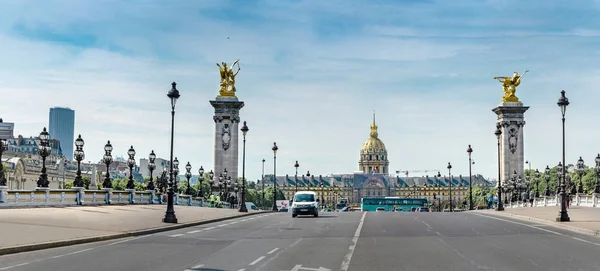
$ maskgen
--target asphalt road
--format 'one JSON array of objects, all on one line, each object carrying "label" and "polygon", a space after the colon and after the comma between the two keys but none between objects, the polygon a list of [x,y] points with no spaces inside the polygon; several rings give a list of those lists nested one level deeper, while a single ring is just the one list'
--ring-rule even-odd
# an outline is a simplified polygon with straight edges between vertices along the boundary
[{"label": "asphalt road", "polygon": [[532,223],[472,213],[367,213],[356,212],[352,213],[321,213],[320,218],[304,217],[292,218],[290,213],[277,213],[263,214],[168,232],[133,238],[9,255],[0,257],[0,270],[21,271],[25,270],[98,271],[112,270],[119,271],[193,271],[224,270],[243,271],[260,270],[273,271],[288,270],[293,271],[312,270],[316,271],[339,270],[461,270],[600,270],[600,239]]}]

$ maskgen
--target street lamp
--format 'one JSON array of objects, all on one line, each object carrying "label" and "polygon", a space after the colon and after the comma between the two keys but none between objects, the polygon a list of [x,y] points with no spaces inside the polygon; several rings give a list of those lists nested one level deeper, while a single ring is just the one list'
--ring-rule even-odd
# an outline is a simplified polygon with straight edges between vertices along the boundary
[{"label": "street lamp", "polygon": [[173,174],[174,190],[175,188],[174,193],[180,193],[178,185],[179,185],[178,179],[179,173],[179,162],[177,157],[175,157],[175,158],[173,161]]},{"label": "street lamp", "polygon": [[450,178],[449,184],[450,182],[449,188],[449,192],[450,208],[450,212],[453,212],[452,191],[452,182],[451,171],[452,167],[449,161],[448,164],[447,168],[449,172],[449,180]]},{"label": "street lamp", "polygon": [[83,150],[84,142],[84,141],[81,137],[81,135],[79,135],[75,142],[76,149],[74,153],[75,160],[77,161],[77,170],[76,177],[74,181],[74,187],[84,187],[84,184],[81,176],[81,172],[80,165],[82,160],[85,159],[85,154]]},{"label": "street lamp", "polygon": [[149,160],[148,167],[150,174],[150,178],[146,188],[147,190],[154,191],[155,187],[153,181],[153,172],[156,168],[156,166],[155,162],[156,156],[153,149],[149,155]]},{"label": "street lamp", "polygon": [[212,169],[211,169],[209,173],[209,182],[210,186],[209,187],[210,189],[209,194],[212,194],[213,192],[214,183],[215,183],[214,177],[215,175]]},{"label": "street lamp", "polygon": [[583,186],[582,177],[584,173],[584,168],[585,166],[584,161],[581,156],[577,162],[577,169],[580,179],[580,181],[577,190],[578,193],[583,193]]},{"label": "street lamp", "polygon": [[295,171],[295,192],[299,191],[298,190],[298,179],[297,181],[298,170],[299,164],[297,160],[295,164],[294,163]]},{"label": "street lamp", "polygon": [[536,168],[535,175],[535,188],[536,192],[535,193],[535,197],[539,197],[539,185],[541,174],[539,170],[537,169]]},{"label": "street lamp", "polygon": [[472,170],[471,172],[472,162],[471,155],[473,151],[470,144],[469,143],[467,151],[469,158],[469,210],[473,210],[475,208],[473,208],[472,189]]},{"label": "street lamp", "polygon": [[275,141],[272,148],[272,150],[274,154],[274,172],[273,177],[274,175],[273,188],[273,206],[272,210],[274,211],[278,211],[278,209],[276,203],[276,188],[277,184],[276,169],[276,155],[278,148],[279,147],[275,144],[277,143]]},{"label": "street lamp", "polygon": [[169,188],[167,193],[168,197],[167,202],[167,208],[163,222],[166,223],[177,223],[177,219],[175,214],[174,205],[174,194],[173,187],[174,183],[173,168],[173,156],[174,134],[174,125],[175,107],[177,99],[180,97],[179,91],[177,90],[175,81],[174,83],[173,81],[172,86],[167,95],[171,102],[172,111],[171,112],[172,117],[171,128],[171,135],[170,158],[170,174]]},{"label": "street lamp", "polygon": [[[564,168],[565,162],[565,117],[566,109],[569,104],[568,98],[565,96],[565,92],[563,89],[561,92],[561,96],[556,104],[561,108],[562,120],[562,164]],[[560,186],[561,190],[560,197],[561,195],[561,209],[559,215],[556,219],[556,221],[570,221],[566,208],[567,200],[565,189],[566,174],[566,170],[562,169],[562,174],[563,178]]]},{"label": "street lamp", "polygon": [[595,159],[596,164],[595,171],[596,175],[595,182],[595,186],[594,193],[600,193],[600,186],[598,178],[598,176],[600,173],[600,155],[599,153]]},{"label": "street lamp", "polygon": [[501,135],[502,133],[500,124],[498,124],[496,129],[494,133],[496,135],[497,139],[497,156],[498,164],[498,179],[497,192],[498,202],[497,206],[496,211],[504,211],[504,209],[502,199],[502,188],[503,190],[501,177],[500,150],[500,145]]},{"label": "street lamp", "polygon": [[545,170],[545,177],[546,183],[545,196],[550,196],[550,189],[549,185],[550,175],[551,171],[548,165],[547,166]]},{"label": "street lamp", "polygon": [[135,160],[135,155],[136,153],[133,147],[132,145],[128,151],[128,154],[129,158],[127,162],[128,162],[128,166],[130,170],[129,180],[126,186],[128,190],[129,189],[135,189],[135,186],[133,178],[133,167],[136,165]]},{"label": "street lamp", "polygon": [[265,183],[264,178],[264,171],[265,161],[266,161],[263,157],[262,162],[262,169],[261,182],[262,186],[261,188],[262,192],[262,196],[261,201],[262,209],[266,208],[265,207],[265,192],[264,187]]},{"label": "street lamp", "polygon": [[[4,172],[2,161],[2,156],[3,152],[7,150],[8,148],[7,140],[5,139],[0,139],[0,186],[7,186],[7,181],[4,177]],[[1,123],[1,118],[0,121]]]},{"label": "street lamp", "polygon": [[191,192],[190,179],[192,176],[191,171],[192,167],[190,163],[189,161],[185,166],[186,172],[185,176],[187,180],[187,187],[185,193],[187,195],[191,195]]},{"label": "street lamp", "polygon": [[199,175],[198,181],[199,179],[199,196],[201,199],[201,204],[202,202],[204,197],[203,190],[203,178],[204,170],[202,165],[198,171]]},{"label": "street lamp", "polygon": [[441,202],[441,187],[440,182],[441,174],[439,171],[436,177],[437,178],[438,192],[438,211],[440,212],[442,211]]},{"label": "street lamp", "polygon": [[109,171],[110,165],[113,161],[112,155],[111,155],[113,148],[109,140],[105,146],[104,145],[105,154],[102,160],[103,162],[106,166],[106,174],[105,179],[102,185],[103,188],[112,188],[112,184]]},{"label": "street lamp", "polygon": [[241,129],[243,137],[243,153],[242,174],[242,178],[241,199],[239,212],[248,212],[246,204],[246,191],[245,170],[245,154],[246,136],[249,129],[246,123],[246,121],[244,121]]},{"label": "street lamp", "polygon": [[49,140],[50,138],[48,133],[45,127],[44,127],[43,131],[40,133],[39,137],[40,141],[40,145],[38,148],[38,152],[39,154],[42,158],[42,168],[40,176],[37,182],[37,187],[46,188],[47,188],[49,184],[48,177],[47,178],[45,163],[46,157],[50,155],[51,150],[49,144]]}]

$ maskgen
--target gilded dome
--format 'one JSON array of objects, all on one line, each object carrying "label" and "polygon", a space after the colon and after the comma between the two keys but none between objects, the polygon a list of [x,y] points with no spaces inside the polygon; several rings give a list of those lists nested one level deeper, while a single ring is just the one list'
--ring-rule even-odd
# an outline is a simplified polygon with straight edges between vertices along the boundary
[{"label": "gilded dome", "polygon": [[378,153],[387,153],[387,151],[385,145],[378,137],[378,126],[376,125],[375,118],[375,114],[373,114],[373,122],[371,125],[370,130],[370,137],[364,142],[362,147],[361,150],[361,154]]}]

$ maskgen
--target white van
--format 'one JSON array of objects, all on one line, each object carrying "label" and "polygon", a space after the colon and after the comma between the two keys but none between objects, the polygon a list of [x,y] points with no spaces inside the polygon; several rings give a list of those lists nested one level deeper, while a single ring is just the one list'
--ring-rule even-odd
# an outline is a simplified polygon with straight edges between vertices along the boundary
[{"label": "white van", "polygon": [[318,205],[316,193],[312,191],[297,191],[294,196],[291,208],[292,213],[292,217],[296,217],[299,215],[313,215],[314,217],[318,217],[319,203]]}]

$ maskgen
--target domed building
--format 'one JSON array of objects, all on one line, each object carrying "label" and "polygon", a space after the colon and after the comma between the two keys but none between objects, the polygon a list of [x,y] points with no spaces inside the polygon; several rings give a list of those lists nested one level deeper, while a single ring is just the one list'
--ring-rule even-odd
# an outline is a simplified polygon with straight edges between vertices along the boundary
[{"label": "domed building", "polygon": [[384,143],[378,138],[378,127],[375,120],[375,112],[373,115],[373,122],[370,128],[370,136],[363,144],[360,153],[359,167],[359,171],[368,174],[374,173],[389,174],[389,163],[387,154],[387,150]]}]

